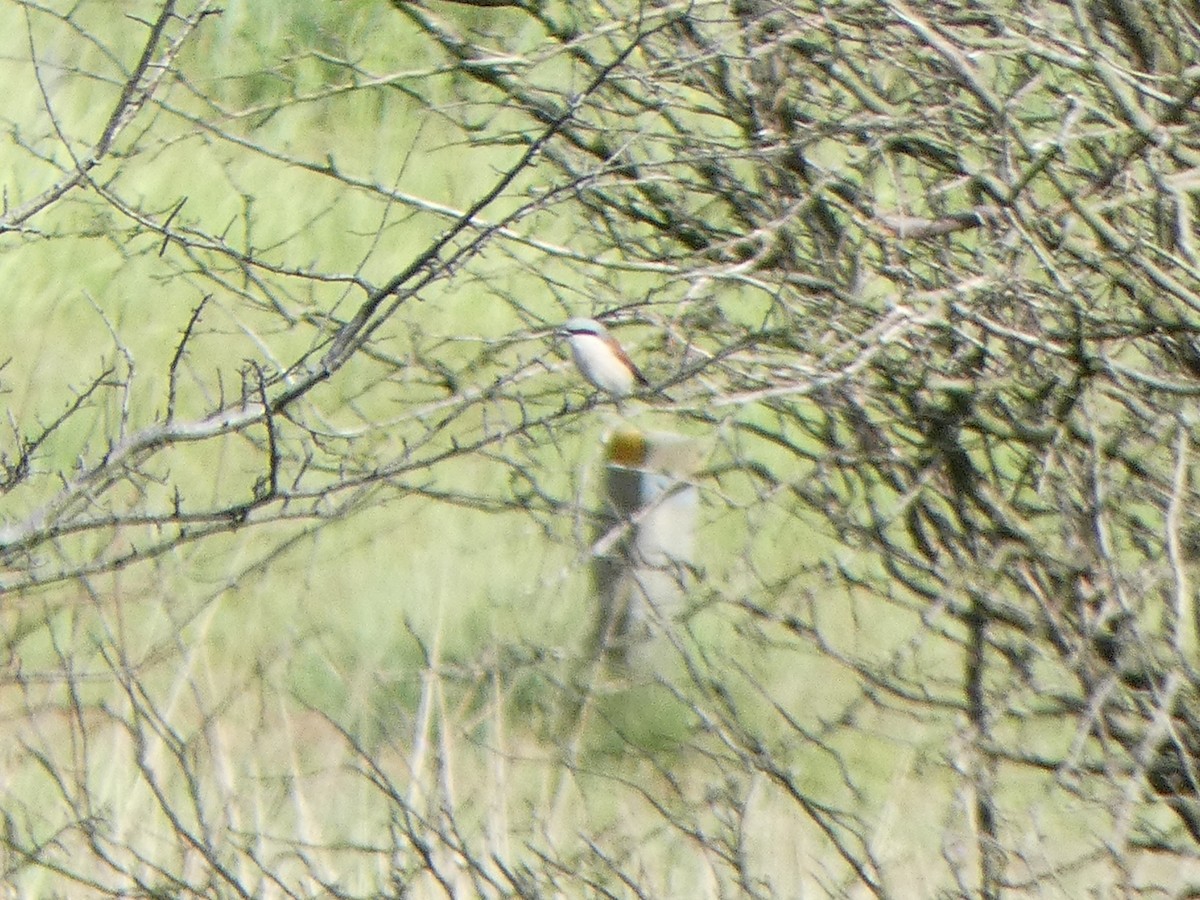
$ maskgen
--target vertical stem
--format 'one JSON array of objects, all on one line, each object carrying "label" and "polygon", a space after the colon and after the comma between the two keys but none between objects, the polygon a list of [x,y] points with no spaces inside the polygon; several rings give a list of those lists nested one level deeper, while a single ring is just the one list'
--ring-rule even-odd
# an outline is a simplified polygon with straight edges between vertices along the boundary
[{"label": "vertical stem", "polygon": [[981,897],[985,900],[996,900],[1000,897],[1003,863],[993,791],[995,766],[986,745],[989,734],[985,680],[986,618],[984,611],[975,605],[969,623],[970,629],[965,672],[968,714],[973,734],[972,774],[980,865]]},{"label": "vertical stem", "polygon": [[1200,645],[1200,621],[1189,583],[1181,537],[1181,524],[1186,513],[1185,499],[1188,489],[1188,476],[1187,461],[1190,449],[1187,425],[1181,422],[1177,429],[1175,452],[1176,456],[1171,495],[1166,514],[1166,550],[1174,581],[1171,601],[1166,610],[1166,634],[1174,650],[1182,656],[1190,658],[1196,647]]}]

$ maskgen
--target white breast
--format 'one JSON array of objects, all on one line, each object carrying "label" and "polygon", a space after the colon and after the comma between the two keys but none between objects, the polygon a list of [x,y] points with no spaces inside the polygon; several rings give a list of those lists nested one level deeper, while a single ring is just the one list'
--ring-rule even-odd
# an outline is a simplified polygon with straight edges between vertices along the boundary
[{"label": "white breast", "polygon": [[582,373],[589,381],[602,390],[619,397],[627,396],[632,392],[635,381],[633,373],[629,368],[601,337],[590,334],[575,334],[570,336],[569,343],[575,362]]}]

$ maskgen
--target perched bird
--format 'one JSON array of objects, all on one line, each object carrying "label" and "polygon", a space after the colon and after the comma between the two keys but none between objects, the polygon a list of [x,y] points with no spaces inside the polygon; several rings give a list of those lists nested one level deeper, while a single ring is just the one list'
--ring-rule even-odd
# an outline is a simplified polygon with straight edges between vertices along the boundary
[{"label": "perched bird", "polygon": [[559,333],[567,338],[576,365],[587,380],[600,389],[619,399],[630,395],[637,385],[647,386],[649,382],[603,325],[593,319],[573,318],[563,325]]}]

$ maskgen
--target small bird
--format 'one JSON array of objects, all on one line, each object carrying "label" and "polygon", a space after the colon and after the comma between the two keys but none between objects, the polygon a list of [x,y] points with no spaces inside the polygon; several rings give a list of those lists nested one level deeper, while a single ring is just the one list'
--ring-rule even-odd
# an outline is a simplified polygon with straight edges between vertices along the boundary
[{"label": "small bird", "polygon": [[600,389],[619,399],[629,396],[637,386],[648,386],[649,382],[603,325],[593,319],[581,318],[572,318],[563,325],[559,333],[567,338],[575,363],[587,380]]}]

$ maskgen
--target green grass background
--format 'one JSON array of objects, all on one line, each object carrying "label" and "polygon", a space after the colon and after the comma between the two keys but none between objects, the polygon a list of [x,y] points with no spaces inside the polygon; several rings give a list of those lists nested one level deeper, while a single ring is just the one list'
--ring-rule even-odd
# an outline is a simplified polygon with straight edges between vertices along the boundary
[{"label": "green grass background", "polygon": [[[349,503],[345,515],[310,534],[310,521],[237,529],[123,570],[7,594],[1,615],[16,677],[0,689],[5,717],[3,807],[20,842],[41,846],[66,822],[96,821],[101,845],[168,895],[180,889],[129,848],[185,879],[195,876],[195,857],[173,838],[144,773],[153,770],[191,828],[213,834],[240,878],[272,894],[252,857],[315,894],[314,871],[351,893],[370,894],[389,881],[397,808],[378,778],[418,810],[452,809],[478,856],[534,866],[548,852],[628,896],[583,838],[638,875],[645,896],[712,896],[738,890],[713,847],[735,844],[764,894],[819,897],[848,882],[829,844],[776,783],[747,771],[691,708],[734,711],[810,797],[867,816],[875,855],[920,897],[947,883],[944,836],[969,834],[971,813],[947,766],[956,715],[917,720],[865,701],[849,672],[775,626],[756,623],[737,609],[738,598],[793,604],[841,650],[882,663],[920,629],[916,615],[839,588],[823,567],[850,555],[783,491],[766,497],[747,478],[706,484],[700,534],[705,584],[682,640],[727,698],[694,684],[669,648],[631,684],[603,677],[574,744],[559,729],[592,615],[583,510],[595,508],[603,413],[578,414],[435,465],[417,463],[529,413],[550,417],[579,381],[531,330],[649,295],[666,310],[683,289],[657,275],[585,266],[500,240],[460,274],[404,306],[373,347],[394,360],[431,357],[462,391],[488,389],[508,373],[523,372],[433,435],[426,425],[449,394],[429,373],[362,356],[318,389],[305,414],[343,435],[333,442],[399,472]],[[388,4],[361,0],[316,4],[229,0],[179,58],[189,83],[175,83],[120,141],[120,155],[99,167],[95,180],[160,219],[185,197],[176,222],[284,267],[387,281],[447,226],[447,217],[393,203],[295,165],[329,163],[365,182],[461,210],[522,152],[519,144],[482,140],[526,124],[444,68],[445,60]],[[290,362],[320,341],[323,315],[351,316],[362,295],[344,283],[272,275],[258,286],[223,255],[167,247],[86,190],[40,214],[24,234],[1,236],[0,273],[11,324],[0,331],[1,382],[15,440],[55,415],[106,366],[125,379],[46,442],[34,477],[4,496],[3,519],[18,523],[45,501],[59,473],[100,456],[124,409],[132,429],[165,414],[168,366],[184,324],[203,297],[212,295],[181,371],[178,415],[198,417],[236,389],[245,359]],[[40,9],[0,8],[0,82],[22,86],[3,100],[6,204],[15,208],[60,178],[70,153],[51,128],[47,100],[72,152],[85,154],[121,89],[121,66],[135,59],[144,31],[123,3],[68,5],[75,28]],[[114,487],[114,505],[160,504],[177,485],[189,506],[249,494],[263,448],[232,436],[163,453],[150,462],[164,494]],[[572,71],[524,16],[449,8],[437,11],[534,60],[531,83],[560,84]],[[1073,809],[1039,803],[1029,778],[1009,782],[1014,808],[1029,807],[1030,858],[1079,849]],[[794,456],[769,445],[727,444],[721,430],[647,413],[646,421],[712,442],[714,466],[738,452],[794,481],[806,475]],[[146,534],[118,529],[60,541],[40,564],[62,571]],[[589,254],[583,226],[561,205],[522,225],[540,240]],[[8,852],[6,880],[30,897],[73,890],[63,875]],[[566,505],[494,511],[432,499],[439,491],[510,503],[531,480]],[[904,662],[953,683],[961,661],[951,644],[927,636]],[[58,840],[73,870],[113,878],[75,828]],[[486,214],[513,209],[547,172],[537,168]],[[758,320],[764,309],[736,293],[717,298],[729,314]],[[341,58],[355,61],[359,81],[398,72],[390,86],[352,90]],[[473,141],[433,110],[441,106],[480,124]],[[656,336],[634,327],[621,337],[649,352]],[[128,722],[160,735],[139,748]],[[151,703],[117,677],[133,671]],[[411,886],[415,896],[439,895],[427,878]],[[238,140],[269,147],[275,158],[247,151]],[[752,407],[732,415],[769,418]]]}]

